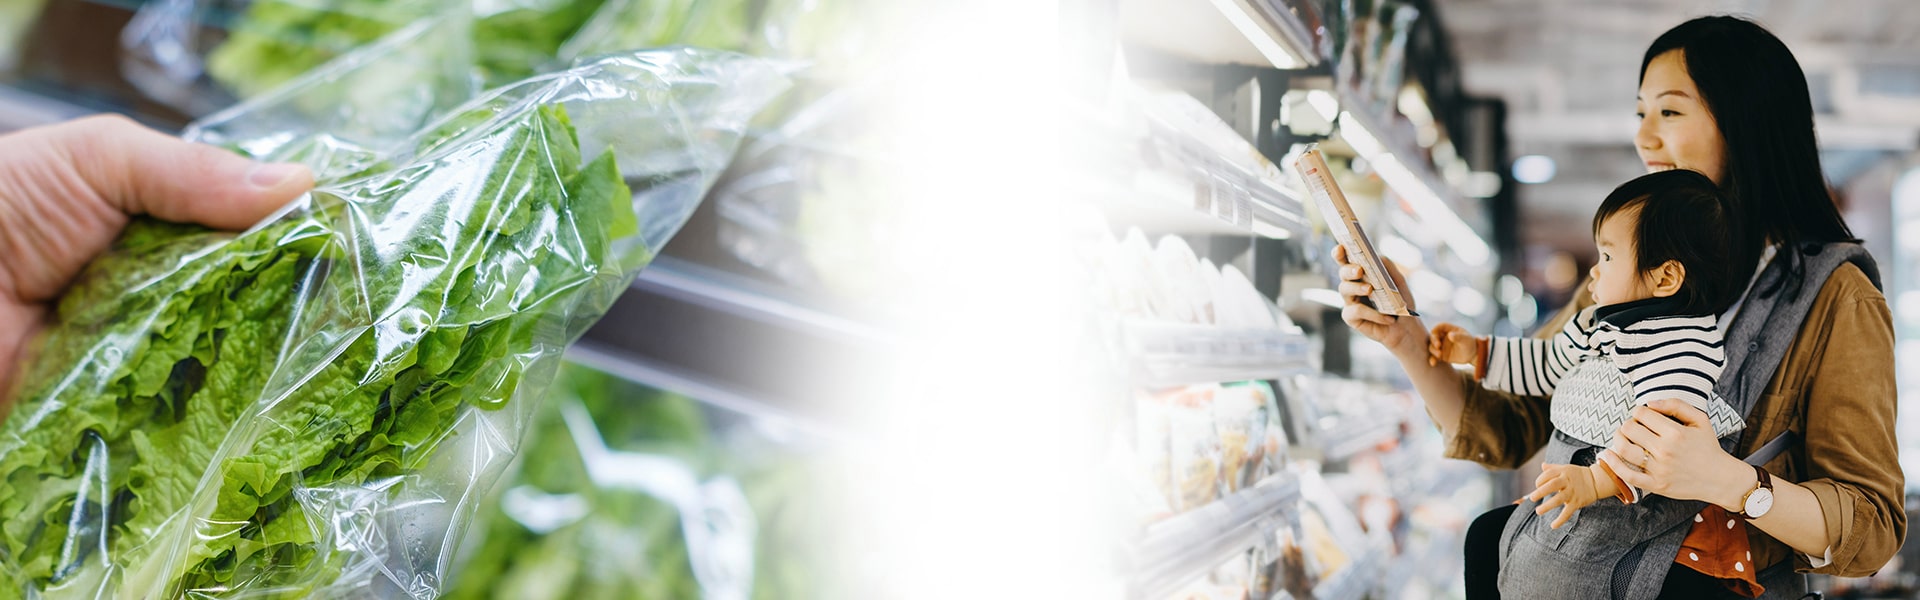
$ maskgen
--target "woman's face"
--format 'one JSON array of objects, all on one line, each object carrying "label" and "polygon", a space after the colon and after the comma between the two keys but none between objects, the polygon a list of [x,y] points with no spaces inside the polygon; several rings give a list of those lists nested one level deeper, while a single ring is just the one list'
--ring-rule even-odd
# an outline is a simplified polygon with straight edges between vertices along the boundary
[{"label": "woman's face", "polygon": [[1688,72],[1682,51],[1672,50],[1658,56],[1648,64],[1636,100],[1639,125],[1635,138],[1636,152],[1649,172],[1680,168],[1695,170],[1706,175],[1717,184],[1722,183],[1725,175],[1725,144],[1715,121]]}]

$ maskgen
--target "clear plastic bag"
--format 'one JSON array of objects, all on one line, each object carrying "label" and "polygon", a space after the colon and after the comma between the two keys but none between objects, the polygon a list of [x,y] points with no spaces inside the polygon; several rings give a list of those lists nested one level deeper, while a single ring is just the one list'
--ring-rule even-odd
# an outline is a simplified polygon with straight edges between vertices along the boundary
[{"label": "clear plastic bag", "polygon": [[824,484],[825,439],[783,418],[737,412],[654,389],[578,364],[568,363],[531,429],[510,475],[482,507],[462,563],[444,596],[449,600],[501,599],[698,598],[725,600],[844,597],[833,593],[834,552],[825,544],[833,511]]},{"label": "clear plastic bag", "polygon": [[343,84],[326,71],[190,129],[190,136],[273,159],[305,161],[320,175],[320,186],[268,220],[239,235],[140,219],[76,280],[21,372],[15,407],[0,436],[0,597],[125,598],[433,597],[443,590],[464,526],[509,459],[565,348],[596,320],[684,221],[733,154],[748,120],[787,85],[780,66],[728,53],[678,49],[615,55],[485,93],[402,136],[382,127],[345,136],[303,130],[296,99]]},{"label": "clear plastic bag", "polygon": [[[751,0],[367,0],[155,0],[143,6],[122,33],[123,71],[136,86],[152,97],[194,115],[204,115],[232,104],[237,99],[250,99],[323,65],[427,20],[458,31],[422,55],[462,64],[461,76],[490,85],[507,82],[566,66],[585,56],[680,44],[716,49],[764,53],[767,36],[751,34],[761,28],[760,16],[776,13],[756,8]],[[404,93],[406,78],[397,78],[369,84],[376,91]]]}]

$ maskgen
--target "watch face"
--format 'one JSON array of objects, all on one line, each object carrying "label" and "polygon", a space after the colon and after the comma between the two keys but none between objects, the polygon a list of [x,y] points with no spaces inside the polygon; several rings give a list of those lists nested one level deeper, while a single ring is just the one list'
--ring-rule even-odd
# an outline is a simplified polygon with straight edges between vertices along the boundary
[{"label": "watch face", "polygon": [[1774,499],[1772,490],[1763,488],[1754,491],[1747,499],[1743,511],[1749,518],[1758,518],[1763,516],[1771,509]]}]

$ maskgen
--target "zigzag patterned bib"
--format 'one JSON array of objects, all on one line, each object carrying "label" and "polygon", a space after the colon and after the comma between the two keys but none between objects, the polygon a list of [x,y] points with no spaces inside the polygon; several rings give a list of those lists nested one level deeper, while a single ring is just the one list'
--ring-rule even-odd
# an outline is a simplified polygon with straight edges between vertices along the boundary
[{"label": "zigzag patterned bib", "polygon": [[[1631,381],[1605,356],[1589,355],[1563,376],[1551,399],[1551,420],[1556,429],[1581,442],[1602,447],[1610,446],[1613,434],[1625,423],[1635,405]],[[1717,439],[1739,432],[1744,428],[1744,421],[1731,405],[1716,394],[1707,408]]]}]

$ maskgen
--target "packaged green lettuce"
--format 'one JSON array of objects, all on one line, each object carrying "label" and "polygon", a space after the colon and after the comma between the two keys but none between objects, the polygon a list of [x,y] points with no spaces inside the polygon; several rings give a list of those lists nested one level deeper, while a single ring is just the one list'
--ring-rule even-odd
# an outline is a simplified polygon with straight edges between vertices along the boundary
[{"label": "packaged green lettuce", "polygon": [[[153,0],[143,5],[122,34],[123,70],[135,85],[152,97],[191,114],[202,115],[226,107],[238,99],[252,99],[314,69],[427,21],[458,32],[442,37],[414,61],[421,64],[456,63],[464,79],[493,85],[564,67],[581,58],[605,53],[677,45],[770,54],[755,34],[769,10],[755,10],[756,0],[279,0]],[[348,100],[389,97],[406,103],[411,78],[389,77],[354,88]]]},{"label": "packaged green lettuce", "polygon": [[433,597],[442,592],[466,523],[512,455],[567,346],[598,318],[682,223],[732,155],[747,121],[787,84],[778,66],[735,54],[681,49],[616,55],[491,91],[428,120],[409,135],[344,135],[310,127],[287,102],[340,84],[331,76],[305,77],[269,99],[228,110],[189,130],[189,136],[271,159],[307,161],[320,177],[317,189],[249,231],[232,233],[139,219],[77,279],[23,367],[12,410],[0,430],[0,598],[180,598]]}]

